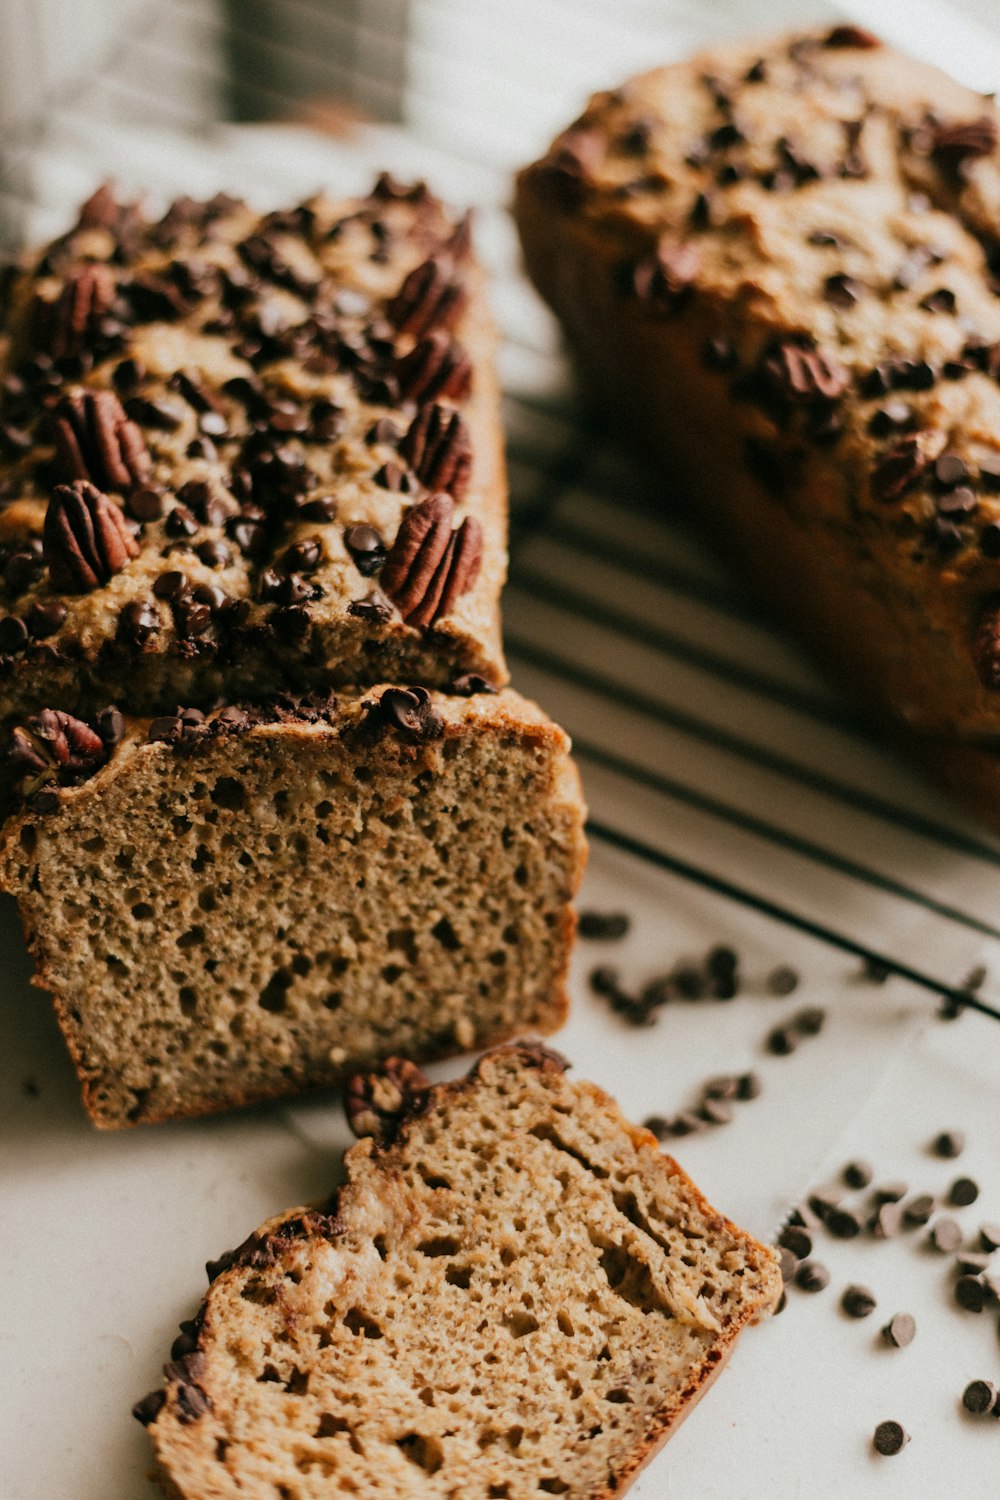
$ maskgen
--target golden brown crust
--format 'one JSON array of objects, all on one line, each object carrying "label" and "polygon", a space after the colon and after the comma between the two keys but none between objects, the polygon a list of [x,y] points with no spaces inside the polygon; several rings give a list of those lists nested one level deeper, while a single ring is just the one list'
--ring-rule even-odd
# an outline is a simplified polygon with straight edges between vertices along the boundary
[{"label": "golden brown crust", "polygon": [[999,659],[1000,529],[1000,312],[993,261],[1000,223],[999,117],[992,104],[883,46],[828,45],[825,33],[714,48],[687,63],[647,74],[593,101],[585,113],[518,182],[517,216],[529,273],[561,318],[589,389],[635,441],[670,465],[712,541],[819,652],[826,666],[875,717],[913,734],[990,738],[1000,731],[994,660]]},{"label": "golden brown crust", "polygon": [[[156,224],[107,197],[86,207],[75,230],[34,257],[11,289],[0,369],[0,721],[47,704],[86,713],[111,700],[137,713],[285,689],[309,690],[338,684],[410,679],[443,687],[454,672],[473,669],[499,684],[506,676],[499,635],[498,598],[506,570],[506,495],[492,326],[466,222],[455,219],[422,185],[406,190],[382,178],[368,198],[341,202],[320,198],[283,213],[260,216],[236,200],[181,204]],[[379,569],[409,509],[435,490],[453,498],[455,526],[481,541],[479,570],[453,577],[440,607],[410,625],[378,588]],[[108,517],[127,530],[108,553]],[[93,534],[98,503],[104,507],[104,533]],[[76,493],[88,484],[99,502]]]}]

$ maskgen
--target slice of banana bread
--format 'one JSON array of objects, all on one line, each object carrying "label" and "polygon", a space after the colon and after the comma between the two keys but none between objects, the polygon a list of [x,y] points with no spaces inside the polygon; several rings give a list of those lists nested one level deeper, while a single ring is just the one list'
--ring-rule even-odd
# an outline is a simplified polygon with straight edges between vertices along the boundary
[{"label": "slice of banana bread", "polygon": [[507,676],[499,638],[498,597],[506,570],[506,497],[492,327],[466,220],[450,214],[422,184],[406,188],[383,175],[368,197],[345,202],[319,197],[289,210],[261,215],[237,199],[179,200],[158,220],[100,190],[84,207],[75,228],[32,258],[0,295],[0,722],[55,702],[72,713],[93,711],[110,700],[137,714],[269,692],[395,681],[444,686],[456,671],[477,671],[499,685]]},{"label": "slice of banana bread", "polygon": [[0,884],[16,896],[41,985],[50,990],[95,1123],[106,1128],[208,1112],[329,1083],[392,1052],[421,1057],[475,1048],[530,1027],[549,1032],[566,1016],[565,974],[574,921],[570,905],[583,865],[582,802],[565,734],[510,689],[494,695],[466,677],[451,695],[391,687],[319,701],[278,700],[262,707],[127,721],[113,710],[89,722],[48,710],[15,729],[12,753],[23,799],[0,833]]},{"label": "slice of banana bread", "polygon": [[166,1388],[140,1402],[134,1412],[150,1428],[165,1489],[182,1500],[275,1496],[310,1500],[350,1494],[360,1500],[412,1500],[413,1495],[473,1500],[526,1500],[550,1494],[595,1499],[621,1493],[717,1376],[744,1325],[770,1312],[781,1292],[776,1255],[715,1212],[649,1133],[628,1124],[613,1101],[591,1084],[570,1082],[556,1053],[524,1043],[486,1055],[465,1080],[432,1088],[412,1064],[393,1060],[382,1074],[353,1080],[347,1091],[356,1130],[374,1132],[346,1155],[347,1183],[322,1210],[298,1209],[269,1221],[238,1248],[209,1266],[210,1289],[197,1316],[183,1327],[166,1368]]}]

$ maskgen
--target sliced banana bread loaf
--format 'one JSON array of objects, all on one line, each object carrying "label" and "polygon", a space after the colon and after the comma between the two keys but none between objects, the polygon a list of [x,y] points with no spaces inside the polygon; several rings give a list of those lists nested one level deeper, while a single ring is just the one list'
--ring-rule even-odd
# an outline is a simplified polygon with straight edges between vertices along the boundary
[{"label": "sliced banana bread loaf", "polygon": [[392,1052],[424,1057],[478,1047],[529,1027],[550,1032],[565,1019],[565,971],[575,921],[570,906],[583,866],[582,802],[565,734],[510,689],[494,695],[466,677],[450,695],[390,686],[323,700],[280,700],[252,709],[192,710],[144,722],[109,712],[89,722],[49,711],[31,717],[13,732],[22,803],[0,832],[0,885],[16,895],[41,985],[51,991],[94,1123],[110,1128],[221,1109],[329,1083]]},{"label": "sliced banana bread loaf", "polygon": [[[517,214],[529,272],[562,321],[588,385],[635,441],[668,465],[714,542],[815,647],[840,682],[929,761],[965,746],[970,795],[1000,820],[1000,390],[1000,116],[994,104],[851,25],[829,30],[721,46],[594,97],[584,113],[519,180]],[[971,747],[993,745],[992,778]]]},{"label": "sliced banana bread loaf", "polygon": [[209,1266],[210,1289],[196,1317],[184,1325],[165,1370],[167,1386],[138,1404],[135,1414],[150,1427],[165,1489],[176,1500],[228,1500],[242,1495],[407,1500],[417,1495],[473,1500],[534,1500],[541,1494],[595,1499],[621,1493],[717,1376],[743,1327],[773,1309],[782,1288],[776,1256],[715,1212],[649,1133],[628,1124],[613,1101],[592,1085],[567,1080],[562,1059],[538,1045],[522,1044],[486,1055],[463,1082],[429,1087],[417,1068],[399,1061],[348,1086],[348,1109],[365,1138],[346,1155],[347,1185],[322,1209],[296,1209],[265,1224],[240,1247]]},{"label": "sliced banana bread loaf", "polygon": [[33,258],[5,288],[0,347],[0,720],[50,704],[87,713],[110,701],[141,714],[248,694],[394,681],[444,686],[456,671],[473,670],[500,684],[506,677],[499,636],[498,596],[506,568],[506,500],[491,326],[466,219],[455,219],[423,185],[405,188],[384,175],[368,197],[340,203],[321,198],[263,217],[236,199],[179,200],[158,220],[102,189],[85,205],[75,228]]}]

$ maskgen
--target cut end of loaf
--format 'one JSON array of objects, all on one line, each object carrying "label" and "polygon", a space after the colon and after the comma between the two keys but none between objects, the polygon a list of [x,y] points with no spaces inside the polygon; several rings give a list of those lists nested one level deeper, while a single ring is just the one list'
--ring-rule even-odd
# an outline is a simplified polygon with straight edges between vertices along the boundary
[{"label": "cut end of loaf", "polygon": [[743,1326],[771,1311],[781,1292],[776,1255],[714,1211],[649,1133],[628,1124],[613,1101],[591,1084],[572,1082],[549,1049],[517,1044],[486,1055],[466,1079],[430,1088],[409,1075],[410,1106],[398,1115],[391,1137],[362,1139],[347,1155],[348,1182],[325,1210],[295,1210],[266,1224],[237,1250],[209,1268],[212,1284],[197,1318],[185,1326],[162,1392],[139,1404],[136,1414],[150,1429],[167,1493],[182,1497],[282,1496],[302,1500],[350,1494],[360,1500],[461,1496],[466,1500],[526,1500],[543,1495],[605,1497],[621,1492],[714,1380]]},{"label": "cut end of loaf", "polygon": [[574,923],[571,905],[583,863],[582,805],[564,734],[512,692],[463,699],[386,689],[343,698],[312,722],[291,715],[214,730],[200,723],[172,743],[149,739],[150,726],[133,720],[108,762],[82,785],[45,793],[46,812],[31,802],[5,827],[0,879],[17,897],[41,986],[50,989],[96,1125],[110,1127],[209,1112],[333,1083],[393,1052],[424,1058],[481,1047],[525,1029],[552,1032],[565,1016],[565,973]]}]

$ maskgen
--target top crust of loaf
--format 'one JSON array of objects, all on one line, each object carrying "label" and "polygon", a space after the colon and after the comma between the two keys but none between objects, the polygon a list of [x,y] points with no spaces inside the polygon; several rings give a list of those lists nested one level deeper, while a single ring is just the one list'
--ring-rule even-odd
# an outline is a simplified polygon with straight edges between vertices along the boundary
[{"label": "top crust of loaf", "polygon": [[0,720],[48,705],[86,712],[109,702],[144,713],[283,689],[309,691],[341,683],[411,680],[443,687],[455,671],[474,670],[500,684],[506,676],[499,638],[498,597],[506,567],[506,505],[491,324],[466,219],[457,219],[422,185],[403,187],[384,175],[368,197],[345,202],[318,197],[290,210],[261,216],[236,199],[178,200],[159,221],[100,188],[70,232],[31,258],[0,301],[0,648]]},{"label": "top crust of loaf", "polygon": [[209,1267],[210,1289],[196,1318],[182,1327],[164,1390],[138,1404],[136,1415],[150,1428],[166,1489],[182,1499],[275,1493],[301,1500],[351,1493],[363,1500],[406,1500],[413,1495],[525,1499],[543,1492],[600,1498],[621,1492],[717,1375],[742,1327],[773,1309],[782,1288],[776,1256],[715,1212],[649,1133],[627,1124],[614,1102],[593,1085],[570,1083],[558,1053],[523,1042],[488,1053],[463,1081],[431,1087],[412,1065],[398,1060],[348,1087],[355,1124],[377,1128],[346,1155],[347,1183],[327,1206],[280,1215]]},{"label": "top crust of loaf", "polygon": [[[993,738],[1000,732],[1000,114],[993,103],[849,25],[831,30],[720,46],[594,97],[583,114],[519,180],[517,213],[530,271],[565,323],[594,385],[621,406],[626,377],[609,342],[612,322],[647,383],[650,363],[662,363],[686,399],[702,403],[686,415],[706,446],[722,409],[730,411],[747,471],[789,533],[812,531],[817,559],[825,550],[843,581],[902,622],[875,684],[876,708],[913,729]],[[601,380],[602,351],[615,373]],[[790,543],[787,572],[794,571],[797,543]],[[588,314],[605,333],[587,335]]]}]

